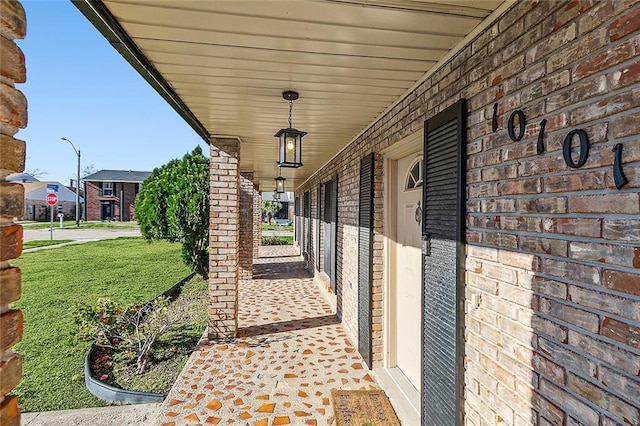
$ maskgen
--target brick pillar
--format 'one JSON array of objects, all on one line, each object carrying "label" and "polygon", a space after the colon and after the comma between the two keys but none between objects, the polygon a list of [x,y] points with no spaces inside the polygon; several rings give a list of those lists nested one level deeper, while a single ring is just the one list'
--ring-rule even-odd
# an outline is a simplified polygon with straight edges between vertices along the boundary
[{"label": "brick pillar", "polygon": [[9,261],[20,256],[22,249],[22,227],[13,222],[13,217],[22,217],[24,213],[24,190],[22,185],[6,182],[6,176],[15,172],[23,172],[25,163],[25,142],[14,138],[19,128],[25,128],[27,123],[27,106],[25,96],[15,88],[15,83],[24,83],[26,79],[24,55],[13,39],[24,38],[26,30],[26,18],[21,4],[16,1],[0,0],[0,424],[4,426],[18,426],[20,422],[20,413],[17,396],[8,396],[9,392],[17,386],[21,378],[22,370],[22,361],[21,356],[13,352],[12,347],[22,339],[23,320],[21,311],[9,309],[9,304],[19,299],[21,292],[21,273],[19,268],[11,266]]},{"label": "brick pillar", "polygon": [[235,338],[237,331],[238,282],[239,274],[240,201],[240,185],[238,169],[239,164],[240,144],[239,139],[229,138],[210,138],[210,205],[209,288],[208,331],[209,339]]},{"label": "brick pillar", "polygon": [[251,172],[242,172],[240,175],[240,238],[239,255],[240,279],[251,279],[253,276],[253,248],[254,206],[254,187],[253,182],[254,174]]},{"label": "brick pillar", "polygon": [[262,221],[262,200],[260,191],[258,185],[254,185],[254,190],[253,198],[254,204],[254,224],[253,235],[254,235],[253,242],[253,258],[256,259],[259,257],[259,246],[261,245],[262,235],[262,231],[261,227]]}]

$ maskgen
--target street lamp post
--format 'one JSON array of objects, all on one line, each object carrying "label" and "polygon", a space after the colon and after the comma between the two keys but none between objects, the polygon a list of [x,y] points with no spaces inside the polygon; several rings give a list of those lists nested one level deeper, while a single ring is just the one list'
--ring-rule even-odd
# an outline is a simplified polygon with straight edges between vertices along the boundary
[{"label": "street lamp post", "polygon": [[69,142],[72,147],[77,155],[77,169],[76,194],[76,225],[78,228],[80,223],[79,206],[79,201],[80,179],[80,169],[81,155],[80,150],[77,150],[73,144],[69,139],[63,137],[60,139]]}]

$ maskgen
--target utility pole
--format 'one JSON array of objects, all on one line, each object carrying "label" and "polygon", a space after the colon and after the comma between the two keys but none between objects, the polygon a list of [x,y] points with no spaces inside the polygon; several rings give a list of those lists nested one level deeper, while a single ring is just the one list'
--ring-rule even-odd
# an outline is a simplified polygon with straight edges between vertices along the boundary
[{"label": "utility pole", "polygon": [[69,139],[63,137],[60,139],[69,142],[72,147],[77,155],[77,168],[76,193],[76,226],[79,227],[80,223],[79,195],[80,187],[80,173],[81,155],[80,150],[77,150],[73,144]]}]

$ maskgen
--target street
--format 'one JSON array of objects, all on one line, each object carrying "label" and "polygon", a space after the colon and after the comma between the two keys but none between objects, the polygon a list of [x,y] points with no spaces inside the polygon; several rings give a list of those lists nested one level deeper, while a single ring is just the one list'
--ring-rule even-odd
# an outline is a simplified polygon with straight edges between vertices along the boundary
[{"label": "street", "polygon": [[[136,228],[135,229],[127,228],[106,228],[102,229],[98,228],[79,229],[73,228],[59,228],[54,226],[53,231],[53,240],[70,240],[83,242],[107,239],[112,239],[124,236],[141,236],[140,230]],[[30,229],[24,226],[24,235],[23,240],[26,242],[36,240],[47,240],[51,239],[50,229]]]}]

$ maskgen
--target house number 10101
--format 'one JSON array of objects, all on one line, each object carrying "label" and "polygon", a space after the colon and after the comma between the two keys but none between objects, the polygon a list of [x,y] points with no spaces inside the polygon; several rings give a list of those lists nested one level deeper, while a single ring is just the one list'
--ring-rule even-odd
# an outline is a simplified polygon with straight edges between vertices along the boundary
[{"label": "house number 10101", "polygon": [[[572,129],[565,137],[563,144],[563,157],[566,164],[572,168],[580,168],[585,165],[588,159],[589,151],[589,142],[588,135],[584,129]],[[510,139],[514,141],[519,141],[524,137],[526,126],[526,118],[522,110],[515,110],[510,115],[507,124],[507,129]],[[614,154],[613,173],[616,189],[620,189],[629,182],[623,172],[621,164],[623,144],[617,143],[612,150]],[[544,138],[547,120],[543,119],[540,123],[536,149],[537,155],[541,155],[545,151]],[[498,105],[496,102],[493,106],[492,129],[494,132],[498,130]],[[578,138],[579,146],[579,155],[577,161],[572,157],[571,153],[574,139]]]}]

